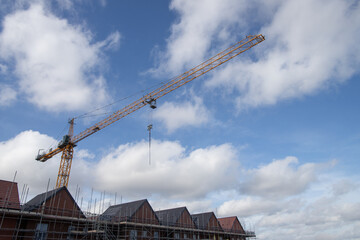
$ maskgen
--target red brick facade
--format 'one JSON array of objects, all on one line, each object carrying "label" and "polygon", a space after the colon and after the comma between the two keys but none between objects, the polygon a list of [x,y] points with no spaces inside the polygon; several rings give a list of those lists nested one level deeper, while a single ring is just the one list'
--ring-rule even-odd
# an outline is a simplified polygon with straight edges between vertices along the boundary
[{"label": "red brick facade", "polygon": [[[8,240],[13,239],[125,239],[133,240],[138,239],[212,239],[216,240],[235,239],[246,239],[246,237],[255,237],[254,233],[249,234],[244,231],[236,217],[230,229],[224,231],[214,213],[210,212],[201,214],[191,215],[186,207],[175,209],[163,210],[163,213],[171,215],[174,222],[161,221],[146,199],[128,203],[111,206],[100,216],[91,215],[89,218],[85,216],[67,189],[64,187],[38,195],[20,208],[21,207],[14,208],[19,202],[17,198],[12,206],[10,203],[7,208],[0,208],[0,217],[1,221],[0,230],[0,239]],[[3,188],[2,192],[6,192]]]},{"label": "red brick facade", "polygon": [[17,183],[1,180],[0,181],[0,208],[17,209],[19,210],[20,208],[19,196]]}]

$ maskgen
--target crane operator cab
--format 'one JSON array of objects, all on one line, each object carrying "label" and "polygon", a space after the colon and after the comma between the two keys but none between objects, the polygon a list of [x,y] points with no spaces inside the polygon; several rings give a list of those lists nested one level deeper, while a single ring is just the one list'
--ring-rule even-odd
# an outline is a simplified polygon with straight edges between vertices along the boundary
[{"label": "crane operator cab", "polygon": [[58,146],[59,148],[63,148],[69,144],[70,140],[70,136],[68,135],[64,135],[62,140],[59,142]]}]

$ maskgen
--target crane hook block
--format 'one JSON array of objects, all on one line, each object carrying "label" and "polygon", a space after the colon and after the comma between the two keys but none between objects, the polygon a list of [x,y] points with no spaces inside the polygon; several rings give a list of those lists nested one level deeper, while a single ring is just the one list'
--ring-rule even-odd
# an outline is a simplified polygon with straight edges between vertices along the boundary
[{"label": "crane hook block", "polygon": [[146,99],[145,102],[150,105],[150,108],[155,109],[157,108],[156,103],[156,99],[152,98],[148,98],[150,99]]},{"label": "crane hook block", "polygon": [[150,102],[150,108],[155,109],[157,108],[156,104],[156,100],[152,100],[154,101]]}]

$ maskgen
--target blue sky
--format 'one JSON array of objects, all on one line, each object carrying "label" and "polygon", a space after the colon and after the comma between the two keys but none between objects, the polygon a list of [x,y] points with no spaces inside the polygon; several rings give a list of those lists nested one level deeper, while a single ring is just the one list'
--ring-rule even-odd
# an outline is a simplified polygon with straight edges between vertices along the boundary
[{"label": "blue sky", "polygon": [[[107,204],[113,204],[115,194],[125,201],[148,198],[155,209],[161,209],[186,205],[191,212],[214,211],[219,216],[238,216],[247,229],[255,230],[259,239],[359,239],[360,215],[360,187],[358,158],[360,151],[359,111],[360,9],[358,1],[323,0],[289,1],[276,0],[266,1],[205,0],[201,1],[61,1],[2,1],[0,10],[0,177],[12,181],[15,171],[20,192],[25,183],[31,197],[44,191],[50,178],[50,188],[55,185],[59,163],[59,155],[42,164],[34,160],[38,150],[54,146],[67,131],[68,119],[90,113],[97,116],[76,119],[75,134],[84,130],[114,111],[139,98],[151,87],[161,84],[200,63],[248,35],[263,34],[267,38],[264,42],[222,66],[160,99],[156,110],[143,108],[80,142],[75,151],[69,186],[70,191],[75,194],[77,186],[81,188],[81,197],[88,200],[92,189],[100,195],[105,190]],[[153,124],[150,166],[147,126]]]}]

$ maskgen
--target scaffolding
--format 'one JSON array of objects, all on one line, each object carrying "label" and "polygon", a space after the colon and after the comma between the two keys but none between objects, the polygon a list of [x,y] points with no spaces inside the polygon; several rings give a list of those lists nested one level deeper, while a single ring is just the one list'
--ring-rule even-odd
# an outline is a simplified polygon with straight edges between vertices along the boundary
[{"label": "scaffolding", "polygon": [[[80,207],[78,203],[80,189],[76,189],[75,200],[66,187],[49,191],[38,195],[26,203],[28,191],[25,185],[19,197],[16,182],[6,182],[0,189],[0,239],[4,240],[21,239],[25,240],[30,239],[42,240],[61,239],[93,239],[118,240],[153,239],[157,240],[190,239],[237,240],[245,240],[256,237],[255,232],[222,229],[221,225],[201,224],[196,223],[193,217],[198,215],[190,215],[185,206],[178,209],[186,209],[186,218],[160,217],[159,212],[154,212],[147,199],[110,206],[104,213],[104,206],[105,192],[98,202],[99,209],[96,209],[97,201],[95,197],[93,212],[92,208],[92,195],[86,212],[82,210],[82,197]],[[212,212],[214,219],[218,220]],[[167,209],[170,211],[175,209]]]},{"label": "scaffolding", "polygon": [[226,240],[224,239],[234,240],[247,239],[256,237],[254,232],[245,232],[225,231],[221,229],[203,229],[191,227],[187,224],[171,222],[160,224],[152,219],[145,216],[138,218],[123,217],[115,219],[106,219],[101,217],[101,215],[88,212],[85,213],[85,218],[82,211],[74,209],[70,211],[59,206],[55,207],[54,206],[48,207],[44,206],[36,211],[27,211],[15,209],[0,208],[0,216],[1,220],[0,231],[0,239],[73,239],[105,239],[109,240],[122,239],[157,239],[161,240],[184,239],[203,239]]}]

